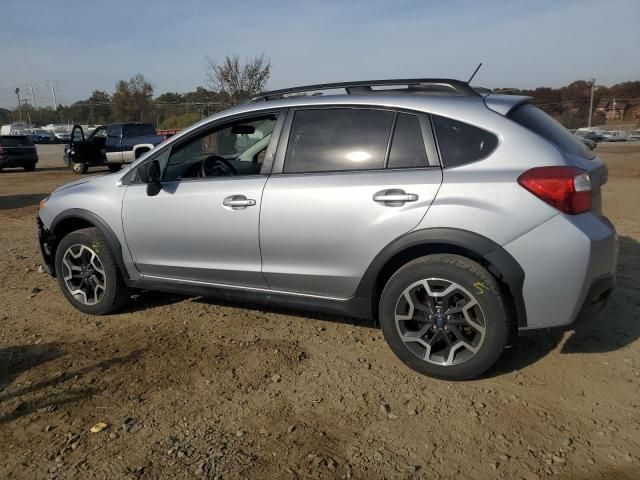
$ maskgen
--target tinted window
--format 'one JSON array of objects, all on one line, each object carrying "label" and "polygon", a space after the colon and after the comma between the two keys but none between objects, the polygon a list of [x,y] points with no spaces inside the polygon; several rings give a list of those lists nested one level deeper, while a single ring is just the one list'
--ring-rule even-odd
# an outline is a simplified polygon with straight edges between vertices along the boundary
[{"label": "tinted window", "polygon": [[154,126],[149,124],[131,124],[129,125],[124,125],[124,129],[123,134],[126,137],[131,137],[152,135],[156,135],[156,131]]},{"label": "tinted window", "polygon": [[408,114],[398,114],[394,132],[388,162],[388,168],[397,168],[426,167],[428,165],[425,147],[419,120],[417,116]]},{"label": "tinted window", "polygon": [[361,170],[383,168],[386,150],[394,114],[388,111],[360,109],[323,109],[321,110],[302,110],[295,113],[284,164],[284,173]]},{"label": "tinted window", "polygon": [[525,104],[510,112],[507,116],[517,123],[542,136],[553,143],[567,153],[580,156],[586,158],[594,158],[596,154],[581,142],[563,126],[541,110],[530,104]]},{"label": "tinted window", "polygon": [[107,126],[107,136],[109,137],[113,137],[120,138],[121,129],[121,125],[111,125]]},{"label": "tinted window", "polygon": [[486,157],[493,152],[498,143],[498,138],[490,132],[468,124],[444,117],[434,115],[432,116],[440,152],[444,168],[452,167],[476,161]]},{"label": "tinted window", "polygon": [[29,146],[33,145],[31,139],[26,136],[0,136],[0,145],[6,147]]}]

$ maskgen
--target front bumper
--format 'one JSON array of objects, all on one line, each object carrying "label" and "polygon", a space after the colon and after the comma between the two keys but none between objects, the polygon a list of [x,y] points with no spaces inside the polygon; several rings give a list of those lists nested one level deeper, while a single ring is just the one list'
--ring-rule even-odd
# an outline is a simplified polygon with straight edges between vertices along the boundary
[{"label": "front bumper", "polygon": [[55,276],[55,272],[53,254],[53,237],[50,233],[44,226],[42,221],[38,215],[36,219],[39,250],[43,261],[43,267],[49,275]]}]

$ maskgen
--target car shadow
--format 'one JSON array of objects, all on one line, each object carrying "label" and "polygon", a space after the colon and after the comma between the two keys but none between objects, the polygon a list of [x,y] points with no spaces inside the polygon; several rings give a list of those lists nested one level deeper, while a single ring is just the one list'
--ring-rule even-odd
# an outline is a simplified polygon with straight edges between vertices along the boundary
[{"label": "car shadow", "polygon": [[514,372],[534,363],[559,347],[560,354],[582,354],[611,352],[627,346],[640,338],[640,324],[638,310],[640,299],[637,293],[640,286],[640,244],[631,237],[621,236],[619,240],[619,251],[616,284],[606,307],[596,315],[587,319],[579,319],[569,330],[553,329],[542,330],[518,338],[511,347],[507,348],[495,366],[487,372],[484,377],[494,377]]},{"label": "car shadow", "polygon": [[33,194],[28,194],[10,195],[0,196],[0,211],[15,209],[38,205],[40,201],[49,195],[49,193],[37,193]]},{"label": "car shadow", "polygon": [[[64,355],[63,350],[58,345],[52,344],[45,345],[27,345],[7,348],[0,350],[0,359],[2,359],[0,393],[0,425],[16,419],[27,414],[46,408],[54,409],[62,405],[88,398],[100,392],[103,388],[82,386],[78,387],[66,385],[63,389],[62,385],[71,380],[92,373],[98,373],[103,372],[115,366],[136,362],[144,350],[135,350],[127,354],[107,359],[72,371],[59,373],[35,382],[25,382],[24,386],[16,389],[8,388],[11,381],[28,370],[36,368],[46,362]],[[6,362],[6,359],[14,359]]]}]

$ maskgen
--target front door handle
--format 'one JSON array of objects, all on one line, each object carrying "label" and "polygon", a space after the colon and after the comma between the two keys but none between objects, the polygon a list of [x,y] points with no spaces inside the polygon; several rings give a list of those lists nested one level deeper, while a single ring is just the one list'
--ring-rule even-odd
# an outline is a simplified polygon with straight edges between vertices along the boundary
[{"label": "front door handle", "polygon": [[403,204],[406,202],[413,202],[418,200],[418,195],[413,193],[407,193],[401,189],[391,189],[378,192],[373,196],[373,200],[377,202],[382,202],[391,206],[398,206]]},{"label": "front door handle", "polygon": [[225,207],[229,207],[234,210],[244,209],[249,206],[256,206],[256,200],[252,199],[247,199],[247,197],[243,195],[233,195],[227,197],[223,200],[223,204]]}]

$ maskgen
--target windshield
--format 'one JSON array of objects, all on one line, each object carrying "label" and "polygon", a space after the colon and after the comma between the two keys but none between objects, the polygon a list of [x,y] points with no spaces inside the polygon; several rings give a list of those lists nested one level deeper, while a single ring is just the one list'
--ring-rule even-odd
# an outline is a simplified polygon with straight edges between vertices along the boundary
[{"label": "windshield", "polygon": [[524,104],[511,111],[507,116],[517,123],[549,140],[566,153],[590,159],[595,157],[595,153],[580,141],[563,126],[541,110],[531,104]]}]

